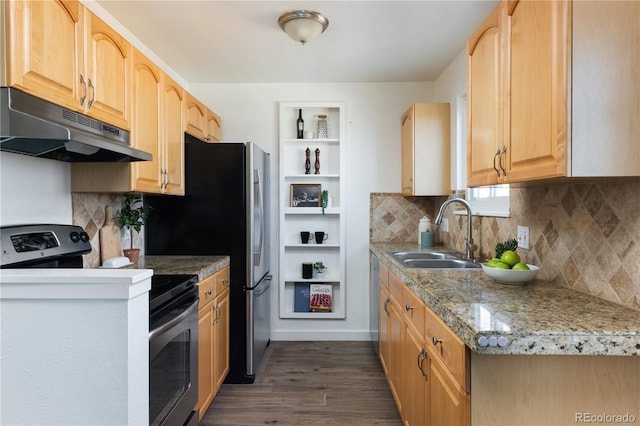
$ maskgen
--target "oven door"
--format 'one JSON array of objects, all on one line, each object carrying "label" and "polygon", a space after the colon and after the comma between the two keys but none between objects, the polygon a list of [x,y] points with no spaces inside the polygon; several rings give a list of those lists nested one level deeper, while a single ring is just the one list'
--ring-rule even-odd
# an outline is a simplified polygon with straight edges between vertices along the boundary
[{"label": "oven door", "polygon": [[150,425],[177,426],[183,426],[199,416],[194,412],[197,401],[197,368],[198,302],[196,297],[195,303],[192,299],[162,316],[162,318],[152,321],[151,329],[149,336],[150,361],[149,384],[149,417]]}]

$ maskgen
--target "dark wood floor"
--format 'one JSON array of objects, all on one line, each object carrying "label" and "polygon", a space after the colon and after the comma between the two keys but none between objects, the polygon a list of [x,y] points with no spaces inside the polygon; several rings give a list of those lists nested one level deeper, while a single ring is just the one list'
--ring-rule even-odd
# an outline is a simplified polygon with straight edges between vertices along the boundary
[{"label": "dark wood floor", "polygon": [[220,390],[200,424],[204,426],[225,425],[390,425],[397,426],[402,424],[378,359],[370,342],[272,342],[259,369],[255,383],[250,385],[224,384]]}]

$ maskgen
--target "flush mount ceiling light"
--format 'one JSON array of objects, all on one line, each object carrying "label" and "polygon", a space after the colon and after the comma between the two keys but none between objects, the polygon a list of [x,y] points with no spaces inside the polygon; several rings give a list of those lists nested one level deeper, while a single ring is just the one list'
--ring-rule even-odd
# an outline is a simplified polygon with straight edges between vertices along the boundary
[{"label": "flush mount ceiling light", "polygon": [[329,25],[329,20],[323,15],[317,12],[309,10],[297,10],[287,12],[279,17],[278,24],[289,37],[295,41],[305,44],[323,33]]}]

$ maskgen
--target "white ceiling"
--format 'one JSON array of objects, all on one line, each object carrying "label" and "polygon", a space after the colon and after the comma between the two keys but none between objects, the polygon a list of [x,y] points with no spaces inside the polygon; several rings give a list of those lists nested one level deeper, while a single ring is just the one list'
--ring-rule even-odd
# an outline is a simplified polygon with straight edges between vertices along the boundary
[{"label": "white ceiling", "polygon": [[[192,83],[345,82],[410,82],[433,81],[466,46],[466,39],[497,4],[497,0],[393,1],[317,1],[311,0],[289,1],[256,1],[96,0],[99,4],[186,81]],[[304,46],[291,40],[277,25],[278,17],[285,12],[296,9],[316,10],[328,17],[330,23],[325,33]]]}]

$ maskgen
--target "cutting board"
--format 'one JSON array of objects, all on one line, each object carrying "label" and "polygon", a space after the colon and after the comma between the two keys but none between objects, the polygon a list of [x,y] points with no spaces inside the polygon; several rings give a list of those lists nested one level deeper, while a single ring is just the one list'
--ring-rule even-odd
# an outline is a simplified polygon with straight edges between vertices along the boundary
[{"label": "cutting board", "polygon": [[105,210],[105,222],[103,226],[100,230],[100,239],[101,263],[110,258],[122,256],[121,252],[120,229],[114,222],[113,217],[113,210],[111,206],[107,206]]}]

